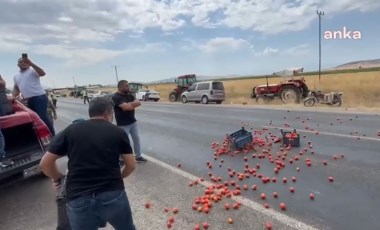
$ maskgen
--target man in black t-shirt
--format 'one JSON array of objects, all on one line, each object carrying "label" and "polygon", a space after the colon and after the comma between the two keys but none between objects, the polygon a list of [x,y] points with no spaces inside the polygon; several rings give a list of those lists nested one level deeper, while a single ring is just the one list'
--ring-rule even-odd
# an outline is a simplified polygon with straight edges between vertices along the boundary
[{"label": "man in black t-shirt", "polygon": [[129,88],[128,82],[124,80],[118,81],[118,91],[112,96],[112,100],[114,104],[114,108],[116,121],[117,125],[121,127],[127,134],[131,135],[133,142],[134,152],[136,156],[135,158],[136,162],[146,162],[147,160],[142,157],[139,135],[137,125],[137,121],[135,117],[135,108],[140,106],[141,104],[132,94]]},{"label": "man in black t-shirt", "polygon": [[[135,168],[135,163],[128,137],[124,131],[118,127],[111,124],[113,117],[113,105],[110,100],[104,97],[98,97],[89,102],[89,111],[90,119],[85,121],[75,123],[70,125],[54,138],[42,159],[40,165],[44,173],[53,180],[54,185],[59,189],[60,181],[63,176],[57,169],[56,160],[66,155],[68,158],[68,169],[66,185],[67,201],[67,213],[72,230],[90,230],[97,229],[100,219],[111,224],[116,229],[131,230],[135,230],[131,210],[124,186],[123,179],[130,175]],[[119,158],[121,156],[125,165],[120,171]]]}]

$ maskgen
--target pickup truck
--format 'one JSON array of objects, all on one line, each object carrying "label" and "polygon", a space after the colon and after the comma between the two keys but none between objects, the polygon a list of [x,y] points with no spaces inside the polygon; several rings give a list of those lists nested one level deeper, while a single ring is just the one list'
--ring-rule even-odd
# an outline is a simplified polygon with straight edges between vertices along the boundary
[{"label": "pickup truck", "polygon": [[7,167],[0,167],[0,180],[18,174],[24,175],[24,171],[34,167],[38,167],[40,161],[47,147],[50,143],[52,137],[48,128],[36,113],[18,101],[8,96],[8,99],[12,107],[14,113],[0,117],[0,125],[5,141],[5,150],[7,158],[11,158],[15,164]]}]

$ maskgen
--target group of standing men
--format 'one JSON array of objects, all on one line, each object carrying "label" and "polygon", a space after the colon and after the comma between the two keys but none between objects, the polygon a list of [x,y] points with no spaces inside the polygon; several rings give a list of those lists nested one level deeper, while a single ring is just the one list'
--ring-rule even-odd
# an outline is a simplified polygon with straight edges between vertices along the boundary
[{"label": "group of standing men", "polygon": [[[97,97],[90,100],[88,110],[90,119],[74,123],[70,125],[54,137],[40,164],[44,173],[51,178],[55,188],[60,190],[62,178],[66,178],[66,206],[70,229],[75,230],[94,230],[108,221],[115,229],[135,230],[131,209],[125,189],[123,179],[127,177],[134,171],[136,162],[144,162],[148,161],[141,154],[140,142],[135,114],[135,109],[142,104],[131,94],[127,80],[120,80],[118,84],[118,91],[114,93],[111,99],[107,97]],[[68,166],[66,176],[57,170],[56,161],[63,156],[68,156]],[[133,151],[129,139],[128,134],[133,138]],[[123,166],[120,170],[119,159],[122,159]],[[114,116],[116,120],[116,126],[112,124]],[[59,225],[56,229],[63,229]]]},{"label": "group of standing men", "polygon": [[[140,142],[134,110],[142,104],[130,92],[128,82],[124,80],[118,82],[118,91],[113,95],[111,100],[106,97],[97,97],[90,101],[88,110],[90,119],[71,124],[56,136],[53,124],[48,114],[49,96],[40,83],[40,78],[46,75],[45,71],[26,57],[21,57],[17,64],[20,70],[14,77],[14,84],[13,97],[17,98],[21,93],[26,104],[29,108],[36,112],[49,129],[53,137],[51,144],[41,160],[40,165],[44,173],[51,178],[55,187],[59,190],[61,185],[61,179],[65,176],[58,171],[56,164],[56,160],[64,156],[68,156],[68,165],[66,179],[67,214],[72,230],[94,230],[98,228],[100,223],[108,222],[116,229],[135,230],[131,208],[125,190],[123,179],[130,175],[135,170],[135,162],[144,162],[148,161],[141,154]],[[0,164],[5,156],[2,134],[0,130]],[[134,150],[130,144],[128,133],[132,137]],[[120,157],[124,163],[120,171]],[[117,127],[112,124],[115,115]]]}]

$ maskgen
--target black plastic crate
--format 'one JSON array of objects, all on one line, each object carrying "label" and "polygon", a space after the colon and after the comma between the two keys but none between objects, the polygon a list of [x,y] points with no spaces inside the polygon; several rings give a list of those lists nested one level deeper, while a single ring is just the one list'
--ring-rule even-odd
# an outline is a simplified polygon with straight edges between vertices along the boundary
[{"label": "black plastic crate", "polygon": [[[299,147],[300,145],[300,134],[296,132],[296,129],[295,129],[292,131],[283,131],[281,128],[281,133],[283,137],[283,145],[289,146],[290,145],[295,147]],[[294,138],[290,138],[285,135],[289,134],[293,133],[293,132],[297,134],[298,135]]]},{"label": "black plastic crate", "polygon": [[236,149],[243,149],[246,145],[251,143],[253,141],[252,132],[250,132],[244,129],[244,127],[241,127],[243,128],[229,135],[230,139],[232,140],[233,144]]}]

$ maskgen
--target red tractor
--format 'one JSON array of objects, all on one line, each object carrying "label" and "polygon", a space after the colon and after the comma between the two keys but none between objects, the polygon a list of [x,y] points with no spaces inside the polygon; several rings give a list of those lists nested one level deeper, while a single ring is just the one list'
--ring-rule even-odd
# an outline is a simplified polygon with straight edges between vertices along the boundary
[{"label": "red tractor", "polygon": [[169,99],[171,102],[175,102],[179,100],[182,93],[184,92],[192,85],[196,82],[196,75],[194,74],[186,74],[188,75],[184,75],[178,76],[176,80],[174,81],[177,83],[177,87],[169,94]]},{"label": "red tractor", "polygon": [[293,78],[285,80],[285,81],[278,84],[268,84],[268,77],[266,77],[267,83],[266,85],[261,85],[253,87],[251,97],[256,99],[257,102],[262,102],[267,103],[277,97],[281,99],[285,104],[292,103],[300,103],[302,99],[306,98],[308,95],[309,89],[304,78],[298,79],[293,79]]}]

